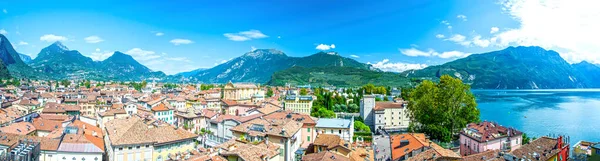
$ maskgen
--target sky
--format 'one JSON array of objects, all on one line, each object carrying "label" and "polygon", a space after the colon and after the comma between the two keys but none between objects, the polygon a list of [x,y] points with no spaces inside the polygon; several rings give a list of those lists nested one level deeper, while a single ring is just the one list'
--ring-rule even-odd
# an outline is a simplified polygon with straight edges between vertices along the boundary
[{"label": "sky", "polygon": [[570,63],[577,63],[584,60],[594,63],[600,63],[600,44],[597,39],[600,35],[600,1],[594,0],[396,0],[369,1],[349,0],[328,0],[200,1],[173,0],[167,1],[138,0],[126,1],[87,1],[71,0],[40,1],[4,0],[0,3],[0,34],[4,34],[11,42],[18,52],[35,57],[41,49],[56,41],[60,41],[71,50],[77,50],[86,56],[99,61],[106,59],[116,50],[133,56],[136,60],[152,69],[170,74],[202,68],[210,68],[256,49],[276,49],[295,57],[307,56],[322,51],[334,51],[345,57],[350,57],[364,63],[368,63],[385,71],[401,72],[410,69],[418,69],[447,62],[474,54],[504,49],[509,46],[538,46],[557,51]]}]

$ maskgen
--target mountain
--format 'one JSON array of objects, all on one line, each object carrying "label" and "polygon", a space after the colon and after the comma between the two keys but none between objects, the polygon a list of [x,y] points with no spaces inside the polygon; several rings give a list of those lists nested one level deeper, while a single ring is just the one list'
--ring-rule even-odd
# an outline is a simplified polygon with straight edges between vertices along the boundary
[{"label": "mountain", "polygon": [[4,35],[0,34],[0,57],[2,64],[0,67],[0,78],[4,78],[7,76],[5,72],[9,72],[11,76],[16,77],[39,78],[45,78],[41,74],[37,74],[32,68],[27,65],[21,60],[21,56],[17,53],[12,45],[8,39]]},{"label": "mountain", "polygon": [[21,54],[19,53],[20,58],[23,62],[27,64],[28,63],[31,61],[32,61],[32,59],[29,55]]},{"label": "mountain", "polygon": [[56,79],[75,78],[80,78],[87,77],[93,74],[92,78],[101,74],[96,71],[97,63],[90,58],[83,55],[76,50],[70,50],[60,42],[57,41],[49,46],[42,49],[36,58],[32,60],[30,64],[32,68],[39,72],[45,73]]},{"label": "mountain", "polygon": [[600,87],[600,68],[598,65],[592,64],[586,61],[582,61],[582,62],[575,64],[572,65],[575,69],[584,75],[585,75],[589,85],[589,87],[592,87],[596,88]]},{"label": "mountain", "polygon": [[193,75],[197,75],[198,73],[207,69],[209,68],[199,68],[191,71],[178,73],[173,76],[178,76],[185,77],[183,78],[189,77]]},{"label": "mountain", "polygon": [[195,74],[188,76],[187,80],[194,81],[198,81],[206,83],[225,83],[230,81],[237,82],[250,82],[263,83],[269,81],[273,73],[296,66],[305,67],[333,67],[338,66],[358,68],[358,69],[373,70],[371,66],[367,64],[361,63],[349,58],[345,58],[340,56],[334,52],[324,53],[326,52],[321,52],[305,57],[290,57],[280,51],[273,49],[258,49],[253,51],[248,52],[241,56],[209,69],[203,70]]},{"label": "mountain", "polygon": [[377,85],[400,87],[411,85],[409,79],[397,73],[376,71],[358,68],[334,66],[335,67],[304,67],[296,66],[281,71],[275,72],[267,84],[275,86],[285,86],[286,84],[297,85],[327,86],[355,87],[364,85],[369,83]]},{"label": "mountain", "polygon": [[509,47],[503,50],[496,51],[480,54],[474,54],[467,57],[436,66],[432,66],[419,70],[404,71],[402,75],[413,78],[438,79],[441,75],[448,74],[461,79],[465,82],[471,84],[472,88],[479,89],[536,89],[541,88],[545,89],[554,88],[584,88],[591,87],[590,80],[583,74],[577,70],[562,58],[557,52],[550,50],[546,50],[540,47],[521,47]]},{"label": "mountain", "polygon": [[30,65],[39,73],[45,73],[49,75],[54,79],[70,79],[74,78],[85,79],[103,80],[126,81],[134,81],[143,80],[151,78],[162,78],[166,76],[163,72],[155,72],[138,62],[131,56],[117,51],[110,57],[102,61],[94,61],[90,58],[83,55],[76,50],[70,50],[60,42],[56,42],[41,50],[37,57],[31,61]]},{"label": "mountain", "polygon": [[138,62],[131,56],[118,51],[115,51],[113,55],[103,61],[99,62],[99,69],[103,70],[106,74],[106,79],[113,80],[144,80],[150,78],[161,78],[167,76],[161,72],[155,72],[143,65]]}]

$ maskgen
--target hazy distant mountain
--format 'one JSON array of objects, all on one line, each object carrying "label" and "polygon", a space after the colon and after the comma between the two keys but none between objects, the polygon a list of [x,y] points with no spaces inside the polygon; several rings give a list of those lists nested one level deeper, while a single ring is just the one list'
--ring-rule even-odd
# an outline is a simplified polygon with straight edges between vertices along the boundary
[{"label": "hazy distant mountain", "polygon": [[219,65],[209,69],[204,70],[188,76],[189,80],[210,83],[225,83],[229,81],[238,82],[249,82],[264,83],[270,80],[272,74],[279,71],[295,66],[306,67],[319,67],[340,66],[371,70],[371,66],[367,64],[361,63],[349,58],[344,58],[333,52],[328,53],[322,52],[306,57],[289,57],[283,52],[273,49],[258,49]]},{"label": "hazy distant mountain", "polygon": [[203,71],[207,69],[210,69],[208,68],[200,68],[190,71],[178,73],[173,76],[180,76],[185,78],[198,74],[198,73]]},{"label": "hazy distant mountain", "polygon": [[29,55],[21,54],[19,52],[20,59],[26,64],[30,62],[31,60],[32,62],[32,59]]},{"label": "hazy distant mountain", "polygon": [[572,65],[573,67],[583,75],[585,76],[588,82],[590,88],[591,87],[596,88],[600,87],[600,68],[598,65],[592,64],[586,61],[582,61],[582,62],[575,64]]},{"label": "hazy distant mountain", "polygon": [[490,52],[481,54],[474,54],[467,57],[436,66],[432,66],[419,70],[404,71],[403,75],[416,78],[424,78],[437,79],[442,75],[447,74],[460,78],[465,82],[471,84],[473,88],[498,89],[512,89],[565,88],[584,88],[592,86],[589,82],[585,75],[578,71],[571,65],[564,60],[557,52],[550,50],[546,50],[540,47],[510,47],[503,50]]},{"label": "hazy distant mountain", "polygon": [[116,51],[113,55],[103,61],[99,62],[100,70],[105,71],[107,77],[105,78],[112,80],[144,80],[150,78],[162,78],[166,76],[162,71],[155,72],[151,70],[145,66],[136,61],[132,56]]}]

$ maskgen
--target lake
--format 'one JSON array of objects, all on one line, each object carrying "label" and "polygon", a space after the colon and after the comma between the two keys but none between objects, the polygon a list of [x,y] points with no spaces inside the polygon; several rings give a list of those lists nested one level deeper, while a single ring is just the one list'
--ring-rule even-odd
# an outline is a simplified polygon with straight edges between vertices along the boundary
[{"label": "lake", "polygon": [[551,134],[556,135],[565,135],[570,136],[570,142],[571,146],[580,140],[600,142],[600,89],[563,89],[559,90],[472,90],[477,99],[478,107],[480,111],[482,121],[494,121],[504,126],[513,127],[524,132],[529,136],[535,136],[537,137]]}]

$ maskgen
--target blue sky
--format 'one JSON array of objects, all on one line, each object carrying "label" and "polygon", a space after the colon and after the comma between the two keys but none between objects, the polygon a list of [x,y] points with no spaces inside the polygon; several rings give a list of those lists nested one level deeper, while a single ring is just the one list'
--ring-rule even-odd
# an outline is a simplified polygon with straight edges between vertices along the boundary
[{"label": "blue sky", "polygon": [[[586,20],[584,14],[597,19],[600,15],[591,7],[581,8],[597,2],[591,1],[587,4],[549,5],[543,0],[490,0],[474,1],[470,0],[444,1],[435,0],[407,1],[400,0],[374,1],[305,0],[299,1],[203,1],[104,1],[100,2],[60,1],[39,1],[5,0],[0,3],[0,32],[6,35],[18,52],[35,57],[42,48],[57,40],[61,41],[68,47],[96,60],[103,60],[117,50],[133,55],[135,59],[154,70],[160,70],[169,74],[214,66],[256,48],[276,48],[291,56],[306,56],[322,50],[335,51],[343,56],[352,57],[359,61],[372,64],[387,71],[399,71],[439,64],[472,54],[496,50],[515,45],[536,45],[559,51],[570,63],[585,60],[600,63],[598,45],[582,40],[583,44],[565,43],[563,38],[580,38],[599,33],[590,29],[598,24],[582,27]],[[575,21],[571,25],[545,26],[560,23],[560,21]],[[553,32],[567,32],[560,35],[549,35]],[[561,13],[572,14],[567,16],[556,15]],[[555,16],[551,20],[545,16]],[[582,18],[573,20],[573,16]]]}]

